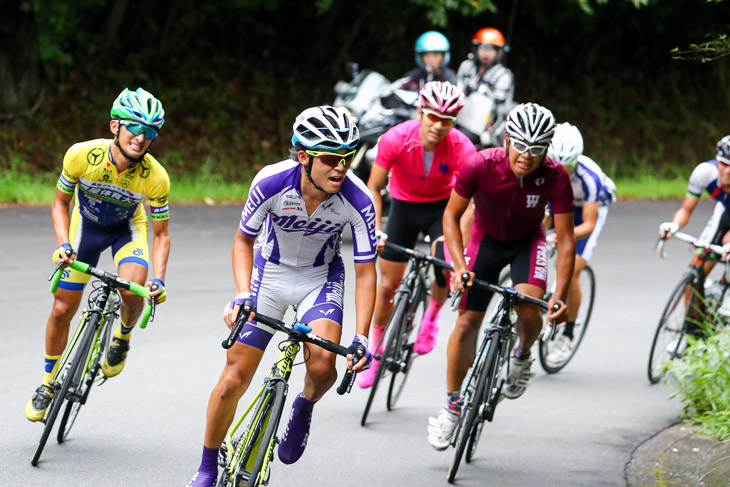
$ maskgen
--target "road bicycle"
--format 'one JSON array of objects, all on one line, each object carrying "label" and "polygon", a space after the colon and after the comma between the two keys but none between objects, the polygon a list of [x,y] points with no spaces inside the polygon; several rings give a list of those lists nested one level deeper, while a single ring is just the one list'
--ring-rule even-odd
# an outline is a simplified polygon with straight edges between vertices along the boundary
[{"label": "road bicycle", "polygon": [[429,273],[432,266],[451,269],[451,264],[420,251],[411,249],[386,241],[385,246],[410,257],[405,276],[395,294],[393,309],[380,342],[376,344],[374,358],[380,361],[361,419],[361,426],[365,425],[380,382],[390,377],[386,402],[388,412],[393,410],[402,393],[415,356],[413,349],[423,315],[427,309],[431,283]]},{"label": "road bicycle", "polygon": [[[219,451],[218,463],[223,469],[217,483],[217,487],[227,487],[268,485],[270,470],[270,464],[274,457],[274,448],[280,442],[277,433],[288,391],[288,383],[296,357],[303,342],[315,345],[342,356],[346,356],[350,352],[347,348],[311,333],[312,329],[305,323],[294,321],[291,325],[255,312],[255,320],[284,333],[289,337],[279,344],[281,354],[271,368],[271,372],[248,405],[229,430]],[[222,345],[226,349],[230,348],[235,342],[252,309],[244,304],[238,316],[236,324]],[[337,389],[339,395],[350,391],[355,377],[355,372],[348,370]],[[236,433],[248,417],[247,425],[237,436]],[[357,353],[353,359],[353,363],[357,363],[361,357]]]},{"label": "road bicycle", "polygon": [[[730,268],[725,261],[725,272],[720,280],[714,283],[705,275],[705,264],[709,262],[716,263],[722,261],[723,247],[703,242],[688,234],[677,232],[671,236],[688,243],[694,247],[695,252],[688,269],[672,292],[662,313],[653,338],[648,363],[648,379],[653,384],[659,383],[666,371],[666,364],[681,355],[687,344],[686,335],[701,337],[703,330],[713,330],[723,326],[727,318],[719,311],[729,285],[728,276]],[[660,240],[658,248],[661,257],[664,257],[664,240]]]},{"label": "road bicycle", "polygon": [[[79,325],[60,359],[58,370],[50,384],[54,392],[46,417],[42,421],[45,426],[31,464],[36,467],[60,411],[66,405],[59,424],[57,435],[57,443],[64,443],[82,407],[87,401],[93,385],[104,383],[107,379],[99,374],[103,357],[108,348],[114,322],[119,316],[118,312],[121,302],[118,289],[124,289],[146,299],[150,291],[144,286],[121,278],[115,274],[107,272],[77,260],[70,264],[70,268],[93,276],[98,279],[92,282],[93,289],[88,298],[88,309],[84,309]],[[49,277],[52,282],[50,292],[55,293],[62,275],[70,271],[62,268],[64,261],[60,260]],[[145,328],[148,322],[154,320],[155,302],[153,300],[145,306],[139,322],[140,328]]]},{"label": "road bicycle", "polygon": [[[580,284],[581,304],[578,310],[573,331],[573,338],[564,337],[564,327],[559,325],[551,339],[547,339],[547,322],[536,344],[540,363],[543,369],[549,374],[556,373],[563,369],[575,355],[586,333],[591,317],[594,304],[596,281],[594,272],[590,265],[586,264],[580,274]],[[557,247],[554,240],[548,238],[546,245],[548,260],[548,284],[544,300],[549,301],[555,293],[556,278]],[[510,278],[509,267],[500,272],[499,285],[503,287],[509,287],[513,284]],[[494,300],[490,304],[486,316],[492,316],[496,311],[496,304]]]},{"label": "road bicycle", "polygon": [[[524,303],[532,303],[547,311],[548,302],[521,293],[512,288],[492,284],[475,278],[472,285],[491,291],[501,296],[496,311],[492,316],[489,324],[483,331],[483,338],[477,349],[474,360],[461,387],[462,395],[459,401],[461,413],[453,434],[451,444],[455,449],[447,478],[449,483],[453,483],[464,455],[466,463],[470,463],[474,455],[485,423],[493,420],[496,408],[503,398],[502,392],[509,370],[509,358],[517,340],[517,335],[514,325],[517,316],[513,306]],[[457,291],[452,299],[452,309],[457,304],[461,292]],[[462,282],[467,282],[470,274],[464,274]],[[553,335],[556,327],[553,322]]]}]

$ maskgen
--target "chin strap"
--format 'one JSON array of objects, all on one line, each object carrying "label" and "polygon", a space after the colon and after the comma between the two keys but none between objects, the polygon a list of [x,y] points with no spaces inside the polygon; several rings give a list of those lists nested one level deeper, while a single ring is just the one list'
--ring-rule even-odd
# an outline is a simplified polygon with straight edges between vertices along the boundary
[{"label": "chin strap", "polygon": [[330,194],[328,192],[316,184],[313,180],[311,176],[311,170],[313,163],[313,156],[309,155],[309,160],[308,165],[304,167],[305,171],[305,173],[308,179],[316,189],[317,189],[328,194]]}]

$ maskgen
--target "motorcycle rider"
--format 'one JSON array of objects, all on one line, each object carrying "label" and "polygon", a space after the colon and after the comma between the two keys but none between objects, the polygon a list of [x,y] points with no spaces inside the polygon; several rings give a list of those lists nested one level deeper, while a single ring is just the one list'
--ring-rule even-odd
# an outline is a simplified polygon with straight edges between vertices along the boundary
[{"label": "motorcycle rider", "polygon": [[502,64],[505,54],[509,49],[502,34],[497,28],[486,27],[477,31],[472,38],[472,51],[466,60],[462,62],[457,71],[458,84],[467,96],[473,92],[480,91],[495,102],[498,117],[504,118],[513,106],[514,78],[512,71]]},{"label": "motorcycle rider", "polygon": [[436,31],[427,31],[418,37],[414,46],[414,53],[417,67],[407,72],[404,76],[405,82],[399,87],[413,91],[420,91],[428,81],[447,81],[457,86],[457,77],[453,70],[447,67],[450,59],[450,43],[444,35]]}]

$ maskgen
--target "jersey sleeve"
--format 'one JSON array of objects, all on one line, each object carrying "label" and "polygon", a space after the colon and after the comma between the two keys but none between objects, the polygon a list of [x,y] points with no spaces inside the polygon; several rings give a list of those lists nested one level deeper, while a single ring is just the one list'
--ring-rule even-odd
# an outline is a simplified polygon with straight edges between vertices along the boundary
[{"label": "jersey sleeve", "polygon": [[381,138],[378,144],[378,149],[375,164],[385,169],[390,170],[397,160],[398,152],[398,145],[397,143],[398,135],[395,129],[397,126],[387,131]]},{"label": "jersey sleeve", "polygon": [[482,162],[482,158],[478,153],[474,153],[462,162],[454,187],[454,191],[460,196],[467,199],[471,199],[477,191],[479,187],[478,183],[483,176],[478,173]]},{"label": "jersey sleeve", "polygon": [[553,214],[572,213],[574,210],[574,206],[575,202],[572,187],[568,173],[561,166],[560,168],[551,189],[549,201]]},{"label": "jersey sleeve", "polygon": [[699,198],[704,190],[708,187],[713,180],[717,178],[718,174],[716,166],[709,162],[703,162],[696,167],[690,175],[688,187],[686,195],[695,198]]},{"label": "jersey sleeve", "polygon": [[154,169],[159,169],[156,182],[151,188],[150,193],[148,197],[150,205],[151,219],[154,221],[169,220],[169,209],[168,198],[170,190],[170,182],[169,177],[166,171],[161,165],[157,165]]},{"label": "jersey sleeve", "polygon": [[267,184],[267,179],[264,175],[265,170],[261,170],[257,175],[252,182],[246,203],[243,208],[239,227],[239,231],[244,235],[250,237],[256,237],[260,232],[269,209],[272,195],[266,190]]},{"label": "jersey sleeve", "polygon": [[79,157],[78,156],[78,144],[74,144],[66,153],[63,160],[63,165],[61,173],[57,182],[57,188],[61,191],[67,194],[73,194],[74,191],[79,179],[83,173],[83,165],[79,162],[86,162]]}]

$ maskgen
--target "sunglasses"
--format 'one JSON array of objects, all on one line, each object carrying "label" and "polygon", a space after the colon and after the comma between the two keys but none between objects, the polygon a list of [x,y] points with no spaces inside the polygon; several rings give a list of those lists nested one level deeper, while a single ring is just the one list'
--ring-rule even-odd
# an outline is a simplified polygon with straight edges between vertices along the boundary
[{"label": "sunglasses", "polygon": [[426,108],[422,108],[422,112],[426,115],[431,122],[436,123],[440,121],[443,126],[449,126],[453,124],[456,118],[456,117],[445,115],[435,111]]},{"label": "sunglasses", "polygon": [[512,146],[519,154],[523,154],[529,150],[530,156],[540,156],[545,154],[548,148],[548,145],[535,145],[531,146],[521,141],[512,139],[511,142]]},{"label": "sunglasses", "polygon": [[146,125],[140,123],[127,120],[120,120],[120,124],[125,126],[129,132],[136,136],[144,133],[144,138],[148,140],[154,140],[158,135],[158,131],[155,129]]},{"label": "sunglasses", "polygon": [[306,154],[310,155],[310,156],[319,158],[322,163],[331,167],[336,167],[341,164],[348,166],[353,160],[357,150],[353,150],[344,154],[329,152],[305,150]]}]

